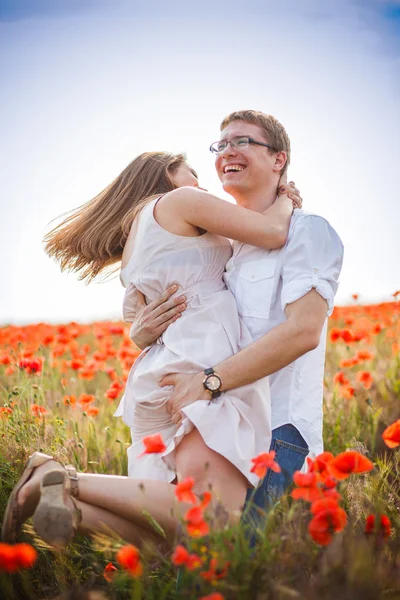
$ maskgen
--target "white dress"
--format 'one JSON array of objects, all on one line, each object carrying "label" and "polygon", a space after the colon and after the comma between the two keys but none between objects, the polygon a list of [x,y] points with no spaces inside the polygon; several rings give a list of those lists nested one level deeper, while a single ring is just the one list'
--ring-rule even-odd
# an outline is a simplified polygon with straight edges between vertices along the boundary
[{"label": "white dress", "polygon": [[[251,384],[227,392],[211,402],[199,400],[183,408],[184,418],[179,427],[172,422],[166,406],[173,387],[160,388],[159,383],[164,375],[172,373],[196,373],[213,366],[236,353],[252,341],[248,330],[239,319],[236,302],[231,292],[227,290],[223,280],[224,267],[232,254],[231,244],[227,239],[207,232],[199,237],[188,237],[172,234],[163,229],[154,218],[155,199],[141,211],[132,255],[126,267],[121,270],[121,280],[126,289],[123,307],[124,320],[131,322],[135,314],[137,289],[141,291],[149,302],[157,298],[173,281],[180,284],[176,296],[186,294],[187,308],[179,319],[171,325],[155,343],[141,353],[130,371],[124,395],[116,412],[131,429],[132,444],[128,449],[128,473],[130,477],[173,481],[176,476],[175,449],[185,435],[196,427],[207,446],[222,455],[239,469],[253,486],[258,483],[258,477],[251,473],[251,458],[269,450],[271,437],[270,395],[268,377]],[[150,454],[137,458],[144,450],[142,438],[159,432],[168,448],[161,454]]]}]

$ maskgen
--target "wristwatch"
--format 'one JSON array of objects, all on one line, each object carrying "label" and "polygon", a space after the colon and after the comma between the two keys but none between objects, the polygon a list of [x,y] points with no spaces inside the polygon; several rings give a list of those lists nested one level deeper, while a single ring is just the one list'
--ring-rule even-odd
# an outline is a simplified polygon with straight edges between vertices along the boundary
[{"label": "wristwatch", "polygon": [[222,385],[222,381],[219,375],[214,372],[213,368],[204,369],[205,377],[203,381],[203,385],[206,391],[207,391],[211,394],[211,398],[214,399],[221,395],[220,389]]}]

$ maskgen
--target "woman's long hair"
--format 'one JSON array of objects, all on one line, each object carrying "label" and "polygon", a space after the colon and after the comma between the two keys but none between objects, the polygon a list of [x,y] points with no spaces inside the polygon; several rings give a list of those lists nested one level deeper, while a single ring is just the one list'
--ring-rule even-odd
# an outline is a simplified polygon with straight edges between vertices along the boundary
[{"label": "woman's long hair", "polygon": [[133,221],[143,207],[154,198],[176,188],[170,176],[186,161],[186,155],[164,152],[146,152],[134,159],[109,186],[88,202],[76,209],[57,226],[44,236],[46,254],[56,259],[62,270],[77,272],[79,279],[90,282],[108,267],[121,260],[123,249],[131,228]]}]

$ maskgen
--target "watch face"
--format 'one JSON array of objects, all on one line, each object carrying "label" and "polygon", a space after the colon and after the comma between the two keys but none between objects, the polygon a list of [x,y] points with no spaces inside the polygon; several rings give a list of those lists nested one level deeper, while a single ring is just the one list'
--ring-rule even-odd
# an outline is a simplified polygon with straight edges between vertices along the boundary
[{"label": "watch face", "polygon": [[209,375],[206,381],[206,384],[207,388],[211,391],[215,391],[219,390],[221,383],[220,379],[218,376],[214,375]]}]

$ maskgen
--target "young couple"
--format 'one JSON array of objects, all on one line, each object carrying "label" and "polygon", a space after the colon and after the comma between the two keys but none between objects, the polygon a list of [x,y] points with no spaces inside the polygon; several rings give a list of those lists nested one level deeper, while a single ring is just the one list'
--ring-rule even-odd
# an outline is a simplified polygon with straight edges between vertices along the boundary
[{"label": "young couple", "polygon": [[[302,212],[299,191],[285,179],[290,157],[290,141],[284,128],[274,117],[248,109],[231,114],[222,121],[220,140],[210,146],[222,187],[236,200],[236,206],[203,191],[184,156],[161,152],[144,153],[135,159],[102,193],[75,212],[46,236],[46,252],[58,260],[62,269],[72,269],[89,281],[115,263],[121,264],[121,280],[126,289],[123,308],[124,319],[132,323],[131,338],[143,351],[132,368],[118,412],[131,429],[133,443],[129,449],[129,477],[79,473],[38,452],[33,455],[9,500],[3,526],[3,539],[13,541],[24,520],[33,514],[36,531],[54,546],[65,546],[77,530],[87,534],[107,526],[135,545],[149,538],[160,542],[145,513],[157,520],[173,541],[188,505],[176,502],[174,483],[189,476],[194,478],[198,496],[212,487],[214,501],[222,504],[231,522],[235,522],[250,501],[267,512],[291,483],[293,472],[302,468],[307,454],[316,455],[322,451],[322,391],[327,317],[332,310],[343,258],[343,246],[337,234],[324,218]],[[260,483],[251,470],[251,458],[274,449],[281,473],[270,472]],[[167,448],[162,454],[143,455],[143,436],[161,433]],[[259,511],[250,509],[243,512],[248,523],[257,528]]]}]

